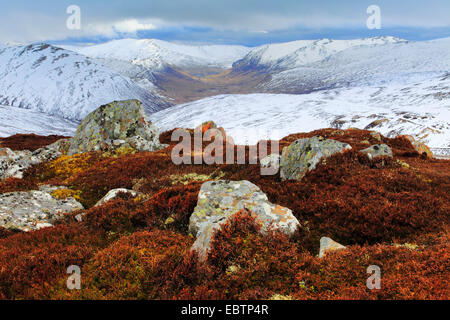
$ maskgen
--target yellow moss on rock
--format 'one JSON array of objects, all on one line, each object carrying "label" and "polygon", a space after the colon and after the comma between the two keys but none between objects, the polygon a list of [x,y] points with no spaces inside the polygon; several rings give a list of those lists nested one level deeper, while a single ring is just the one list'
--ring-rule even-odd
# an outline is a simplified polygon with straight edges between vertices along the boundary
[{"label": "yellow moss on rock", "polygon": [[54,191],[51,194],[52,197],[59,200],[63,200],[71,197],[77,200],[80,200],[80,195],[81,193],[82,192],[69,189],[58,189]]},{"label": "yellow moss on rock", "polygon": [[[181,184],[186,185],[194,181],[202,181],[213,180],[212,176],[214,175],[209,175],[193,173],[188,173],[190,174],[178,175],[172,175],[171,174],[170,179],[173,185],[177,184]],[[221,178],[225,175],[223,172],[219,172],[219,174],[215,177],[214,177],[214,180],[217,180]]]},{"label": "yellow moss on rock", "polygon": [[92,166],[92,155],[88,153],[83,153],[81,154],[76,154],[72,156],[63,155],[57,159],[49,163],[48,168],[48,174],[51,176],[62,179],[66,182],[69,178],[74,176],[82,172]]}]

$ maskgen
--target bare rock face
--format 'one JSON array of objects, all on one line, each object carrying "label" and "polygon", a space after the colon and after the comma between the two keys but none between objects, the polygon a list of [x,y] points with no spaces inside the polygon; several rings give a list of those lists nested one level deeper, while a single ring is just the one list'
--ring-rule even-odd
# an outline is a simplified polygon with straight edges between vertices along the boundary
[{"label": "bare rock face", "polygon": [[384,144],[378,144],[369,147],[360,151],[362,153],[366,154],[369,159],[371,160],[378,157],[385,156],[392,158],[393,154],[391,149],[388,145]]},{"label": "bare rock face", "polygon": [[338,243],[330,238],[326,237],[322,237],[320,240],[320,245],[319,258],[322,258],[328,252],[339,250],[346,249],[346,247]]},{"label": "bare rock face", "polygon": [[38,229],[50,226],[65,213],[83,209],[83,206],[73,198],[61,199],[57,199],[52,196],[52,192],[64,187],[41,186],[40,190],[25,192],[15,192],[0,194],[0,227],[9,228],[25,231],[38,230]]},{"label": "bare rock face", "polygon": [[330,139],[325,139],[322,137],[316,136],[311,138],[299,139],[294,142],[289,146],[284,148],[282,153],[280,167],[280,175],[283,180],[301,180],[309,171],[314,170],[321,160],[343,151],[351,149],[349,144]]},{"label": "bare rock face", "polygon": [[128,148],[137,151],[155,151],[166,147],[159,142],[159,132],[146,115],[142,104],[137,100],[126,100],[124,101],[117,101],[101,106],[83,119],[70,143],[68,155],[94,151],[110,151],[121,148]]},{"label": "bare rock face", "polygon": [[3,179],[11,177],[16,178],[23,178],[24,171],[33,165],[39,164],[39,163],[55,159],[59,157],[67,150],[68,144],[68,139],[61,139],[52,144],[42,148],[38,149],[33,152],[27,150],[19,151],[14,151],[8,148],[0,148],[0,179]]},{"label": "bare rock face", "polygon": [[243,209],[249,210],[254,216],[256,221],[262,226],[261,232],[266,233],[270,228],[284,233],[290,236],[294,234],[297,229],[300,225],[290,209],[274,204],[270,203],[266,195],[255,185],[247,181],[228,181],[220,180],[218,181],[208,181],[203,184],[200,191],[196,208],[190,218],[189,232],[198,238],[191,249],[198,251],[201,258],[204,259],[210,248],[210,242],[216,230],[220,229],[221,225],[227,222],[234,214]]}]

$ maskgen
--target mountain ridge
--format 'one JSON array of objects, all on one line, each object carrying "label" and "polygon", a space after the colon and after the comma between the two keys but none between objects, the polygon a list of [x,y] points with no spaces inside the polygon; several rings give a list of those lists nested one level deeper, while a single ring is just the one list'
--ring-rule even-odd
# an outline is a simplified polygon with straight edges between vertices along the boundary
[{"label": "mountain ridge", "polygon": [[137,98],[143,102],[147,111],[153,112],[171,105],[154,93],[145,90],[138,86],[130,79],[116,73],[88,57],[57,47],[43,43],[30,44],[32,45],[4,48],[0,50],[0,104],[35,110],[73,120],[79,120],[100,105],[115,100],[122,100],[130,98]]}]

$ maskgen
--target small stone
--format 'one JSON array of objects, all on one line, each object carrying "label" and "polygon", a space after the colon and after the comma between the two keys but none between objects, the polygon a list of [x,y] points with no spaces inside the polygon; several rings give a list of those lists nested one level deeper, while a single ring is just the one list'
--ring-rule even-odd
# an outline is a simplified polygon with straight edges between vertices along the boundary
[{"label": "small stone", "polygon": [[383,141],[382,140],[381,134],[375,131],[371,131],[370,134],[370,136],[374,139],[379,142]]},{"label": "small stone", "polygon": [[117,147],[122,145],[126,143],[126,141],[121,139],[118,139],[113,141],[113,146]]},{"label": "small stone", "polygon": [[123,188],[116,188],[118,189],[113,189],[108,192],[103,198],[96,203],[94,207],[100,206],[112,200],[118,196],[120,192],[121,193],[129,194],[133,197],[137,197],[138,195],[138,193],[132,190],[130,190]]},{"label": "small stone", "polygon": [[379,145],[374,145],[360,151],[362,153],[366,154],[369,159],[371,160],[377,157],[386,156],[392,158],[393,154],[391,149],[388,145],[384,144],[377,144]]},{"label": "small stone", "polygon": [[280,163],[281,157],[279,154],[272,154],[267,156],[260,161],[261,170],[261,174],[264,175],[274,175],[278,173],[280,167]]},{"label": "small stone", "polygon": [[322,237],[320,240],[320,245],[319,258],[322,258],[327,252],[339,250],[344,249],[346,249],[346,247],[336,242],[330,238],[326,237]]}]

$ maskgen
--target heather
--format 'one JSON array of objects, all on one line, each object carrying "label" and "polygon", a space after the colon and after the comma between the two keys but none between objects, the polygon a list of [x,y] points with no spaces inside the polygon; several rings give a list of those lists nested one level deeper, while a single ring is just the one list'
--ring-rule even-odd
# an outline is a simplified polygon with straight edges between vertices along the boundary
[{"label": "heather", "polygon": [[[75,195],[85,207],[81,223],[74,217],[81,212],[68,214],[53,227],[26,233],[0,229],[0,298],[14,299],[267,299],[280,296],[291,299],[449,299],[450,264],[449,253],[450,169],[448,161],[432,159],[417,153],[407,138],[401,137],[392,139],[381,136],[381,142],[370,131],[353,129],[346,130],[324,129],[312,132],[291,135],[280,140],[280,150],[297,139],[318,135],[350,144],[354,149],[330,157],[299,181],[282,181],[279,176],[260,176],[260,165],[174,165],[170,156],[175,143],[169,141],[171,132],[161,133],[160,141],[171,145],[157,152],[89,153],[63,157],[36,165],[26,171],[23,179],[10,178],[0,182],[0,192],[31,190],[42,184],[65,185],[67,195]],[[242,210],[215,235],[206,262],[200,261],[196,253],[189,250],[195,239],[188,234],[189,218],[197,203],[197,197],[203,181],[218,180],[247,180],[258,186],[272,202],[291,209],[301,226],[292,238],[276,232],[263,235],[249,212]],[[358,151],[376,143],[384,143],[392,148],[394,157],[370,160]],[[345,250],[329,253],[322,259],[317,258],[321,236],[327,236],[347,246]],[[77,264],[82,270],[82,289],[70,291],[66,286],[66,267]],[[366,286],[368,265],[379,265],[382,271],[382,289],[369,291]],[[116,188],[128,188],[140,193],[138,197],[123,195],[101,206],[93,207],[108,191]],[[30,135],[21,145],[40,145],[42,140]]]}]

